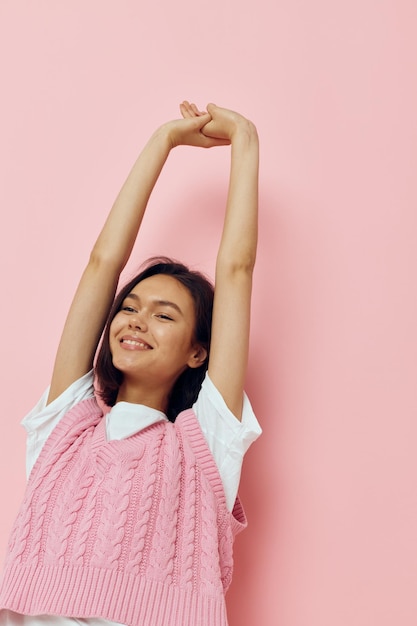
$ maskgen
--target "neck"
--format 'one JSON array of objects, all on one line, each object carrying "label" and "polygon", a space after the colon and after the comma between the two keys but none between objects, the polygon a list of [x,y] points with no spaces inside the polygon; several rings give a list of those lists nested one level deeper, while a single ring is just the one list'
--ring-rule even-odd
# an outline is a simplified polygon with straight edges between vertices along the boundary
[{"label": "neck", "polygon": [[161,388],[160,386],[156,388],[149,387],[148,385],[144,386],[140,385],[137,381],[133,384],[129,384],[129,381],[124,380],[121,385],[117,397],[116,402],[126,402],[143,405],[166,413],[168,408],[168,400],[171,389],[167,390]]}]

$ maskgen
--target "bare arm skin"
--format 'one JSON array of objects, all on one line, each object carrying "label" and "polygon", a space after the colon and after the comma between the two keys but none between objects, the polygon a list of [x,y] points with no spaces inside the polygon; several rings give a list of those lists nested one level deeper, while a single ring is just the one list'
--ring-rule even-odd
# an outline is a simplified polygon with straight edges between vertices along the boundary
[{"label": "bare arm skin", "polygon": [[[235,112],[212,105],[208,105],[207,109],[213,119],[202,129],[207,136],[231,140],[231,163],[230,178],[224,226],[216,263],[215,291],[211,347],[208,371],[210,378],[222,395],[228,407],[237,418],[241,420],[243,400],[243,392],[248,356],[252,278],[256,255],[257,239],[259,148],[257,131],[252,123]],[[195,115],[195,107],[190,104],[186,110],[182,110],[183,115]]]},{"label": "bare arm skin", "polygon": [[190,118],[169,122],[160,127],[152,136],[135,163],[113,206],[101,232],[94,246],[71,305],[57,352],[48,399],[49,404],[72,383],[91,369],[97,346],[105,323],[114,298],[120,274],[130,255],[147,206],[150,195],[171,149],[178,145],[190,145],[200,147],[212,147],[230,143],[229,139],[209,137],[201,132],[202,127],[210,121],[211,117],[208,113],[199,113]]}]

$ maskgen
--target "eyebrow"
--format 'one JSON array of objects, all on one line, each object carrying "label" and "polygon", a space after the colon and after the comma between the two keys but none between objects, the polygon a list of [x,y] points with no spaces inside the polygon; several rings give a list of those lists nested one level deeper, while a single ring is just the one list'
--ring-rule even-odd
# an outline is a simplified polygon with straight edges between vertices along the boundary
[{"label": "eyebrow", "polygon": [[[177,311],[180,315],[184,315],[182,311],[179,306],[175,303],[171,301],[160,299],[162,300],[153,300],[152,303],[157,306],[167,306],[172,308]],[[130,292],[126,297],[126,299],[129,298],[133,299],[138,302],[140,302],[140,298],[137,294]]]}]

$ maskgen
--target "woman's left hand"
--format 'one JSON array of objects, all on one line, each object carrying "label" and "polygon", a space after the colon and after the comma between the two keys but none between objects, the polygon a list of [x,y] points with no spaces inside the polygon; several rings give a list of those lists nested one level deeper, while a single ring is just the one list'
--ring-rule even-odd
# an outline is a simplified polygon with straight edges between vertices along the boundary
[{"label": "woman's left hand", "polygon": [[187,145],[207,148],[226,145],[230,145],[230,140],[225,138],[218,138],[205,135],[202,131],[203,127],[211,121],[211,115],[207,112],[203,111],[199,111],[195,104],[191,104],[186,101],[180,104],[180,109],[183,119],[174,120],[165,124],[163,128],[168,132],[171,145],[173,147],[180,145]]}]

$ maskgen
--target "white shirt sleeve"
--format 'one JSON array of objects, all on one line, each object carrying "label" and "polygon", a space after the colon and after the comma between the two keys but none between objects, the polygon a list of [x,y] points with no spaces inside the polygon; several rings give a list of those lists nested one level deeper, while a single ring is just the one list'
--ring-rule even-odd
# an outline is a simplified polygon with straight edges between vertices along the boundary
[{"label": "white shirt sleeve", "polygon": [[243,457],[250,445],[258,438],[262,431],[245,393],[241,421],[236,418],[227,406],[223,398],[207,374],[197,399],[193,407],[219,471],[224,487],[228,509],[232,511],[236,498],[240,479]]},{"label": "white shirt sleeve", "polygon": [[92,370],[73,383],[59,396],[48,405],[46,403],[49,392],[49,386],[45,391],[36,405],[24,418],[21,422],[27,432],[26,465],[26,473],[28,477],[32,468],[35,463],[46,440],[62,417],[77,403],[94,395],[94,379],[93,370]]}]

